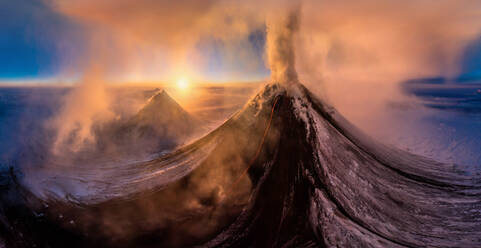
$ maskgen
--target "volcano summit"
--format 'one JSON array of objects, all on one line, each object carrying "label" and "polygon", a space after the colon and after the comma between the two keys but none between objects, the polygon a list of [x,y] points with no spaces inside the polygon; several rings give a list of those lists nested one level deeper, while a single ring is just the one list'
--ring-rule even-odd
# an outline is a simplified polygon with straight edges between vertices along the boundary
[{"label": "volcano summit", "polygon": [[[114,152],[132,155],[137,155],[142,154],[146,155],[165,150],[174,148],[178,145],[183,143],[195,134],[203,131],[202,123],[187,112],[173,99],[163,90],[154,94],[137,114],[127,120],[112,122],[100,128],[97,133],[99,148],[105,150],[112,149]],[[116,149],[121,151],[115,151]]]}]

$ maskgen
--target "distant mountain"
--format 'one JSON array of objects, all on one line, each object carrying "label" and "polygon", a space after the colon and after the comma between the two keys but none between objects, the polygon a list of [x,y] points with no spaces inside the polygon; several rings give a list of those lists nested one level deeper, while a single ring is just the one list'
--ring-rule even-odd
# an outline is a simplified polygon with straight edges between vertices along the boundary
[{"label": "distant mountain", "polygon": [[189,135],[198,127],[199,122],[187,112],[173,99],[164,90],[159,93],[155,94],[141,110],[131,119],[127,122],[126,127],[136,129],[142,133],[142,135],[150,134],[155,135],[178,137]]},{"label": "distant mountain", "polygon": [[174,99],[169,96],[165,90],[162,91],[152,96],[141,110],[132,117],[126,120],[108,124],[98,130],[98,144],[105,149],[119,149],[124,152],[131,153],[150,153],[172,148],[179,144],[181,144],[195,133],[202,130],[201,123],[181,107]]}]

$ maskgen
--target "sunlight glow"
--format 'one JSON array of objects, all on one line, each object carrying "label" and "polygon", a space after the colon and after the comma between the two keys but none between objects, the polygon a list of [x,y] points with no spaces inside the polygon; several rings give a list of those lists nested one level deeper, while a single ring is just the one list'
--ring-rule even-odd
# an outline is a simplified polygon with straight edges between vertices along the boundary
[{"label": "sunlight glow", "polygon": [[186,90],[189,86],[189,81],[188,83],[187,79],[183,78],[180,78],[177,82],[177,88],[181,90]]}]

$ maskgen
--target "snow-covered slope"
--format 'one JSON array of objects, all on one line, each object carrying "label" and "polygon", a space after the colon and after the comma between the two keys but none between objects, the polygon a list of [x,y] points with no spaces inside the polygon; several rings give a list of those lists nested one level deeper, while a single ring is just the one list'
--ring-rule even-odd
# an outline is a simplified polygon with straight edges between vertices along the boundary
[{"label": "snow-covered slope", "polygon": [[[2,217],[0,233],[7,243],[19,247],[106,247],[181,247],[197,245],[208,247],[325,247],[476,247],[481,245],[481,183],[479,178],[471,177],[449,165],[439,163],[376,143],[358,131],[331,108],[316,98],[300,84],[294,83],[289,86],[274,84],[268,86],[248,102],[244,108],[214,131],[190,145],[147,162],[138,162],[118,167],[112,162],[113,171],[95,171],[99,176],[85,184],[96,189],[89,195],[64,194],[53,197],[47,193],[31,193],[33,189],[15,177],[15,172],[5,173],[0,194]],[[68,182],[60,176],[51,182]],[[37,192],[48,192],[49,188],[45,188]]]}]

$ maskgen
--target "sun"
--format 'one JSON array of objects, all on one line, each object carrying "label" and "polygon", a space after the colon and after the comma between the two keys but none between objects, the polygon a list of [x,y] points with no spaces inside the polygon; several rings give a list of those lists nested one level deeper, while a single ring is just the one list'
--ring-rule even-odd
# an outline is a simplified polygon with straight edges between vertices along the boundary
[{"label": "sun", "polygon": [[177,84],[177,88],[181,90],[185,90],[189,88],[189,83],[187,79],[185,78],[180,78],[179,80],[178,78]]}]

